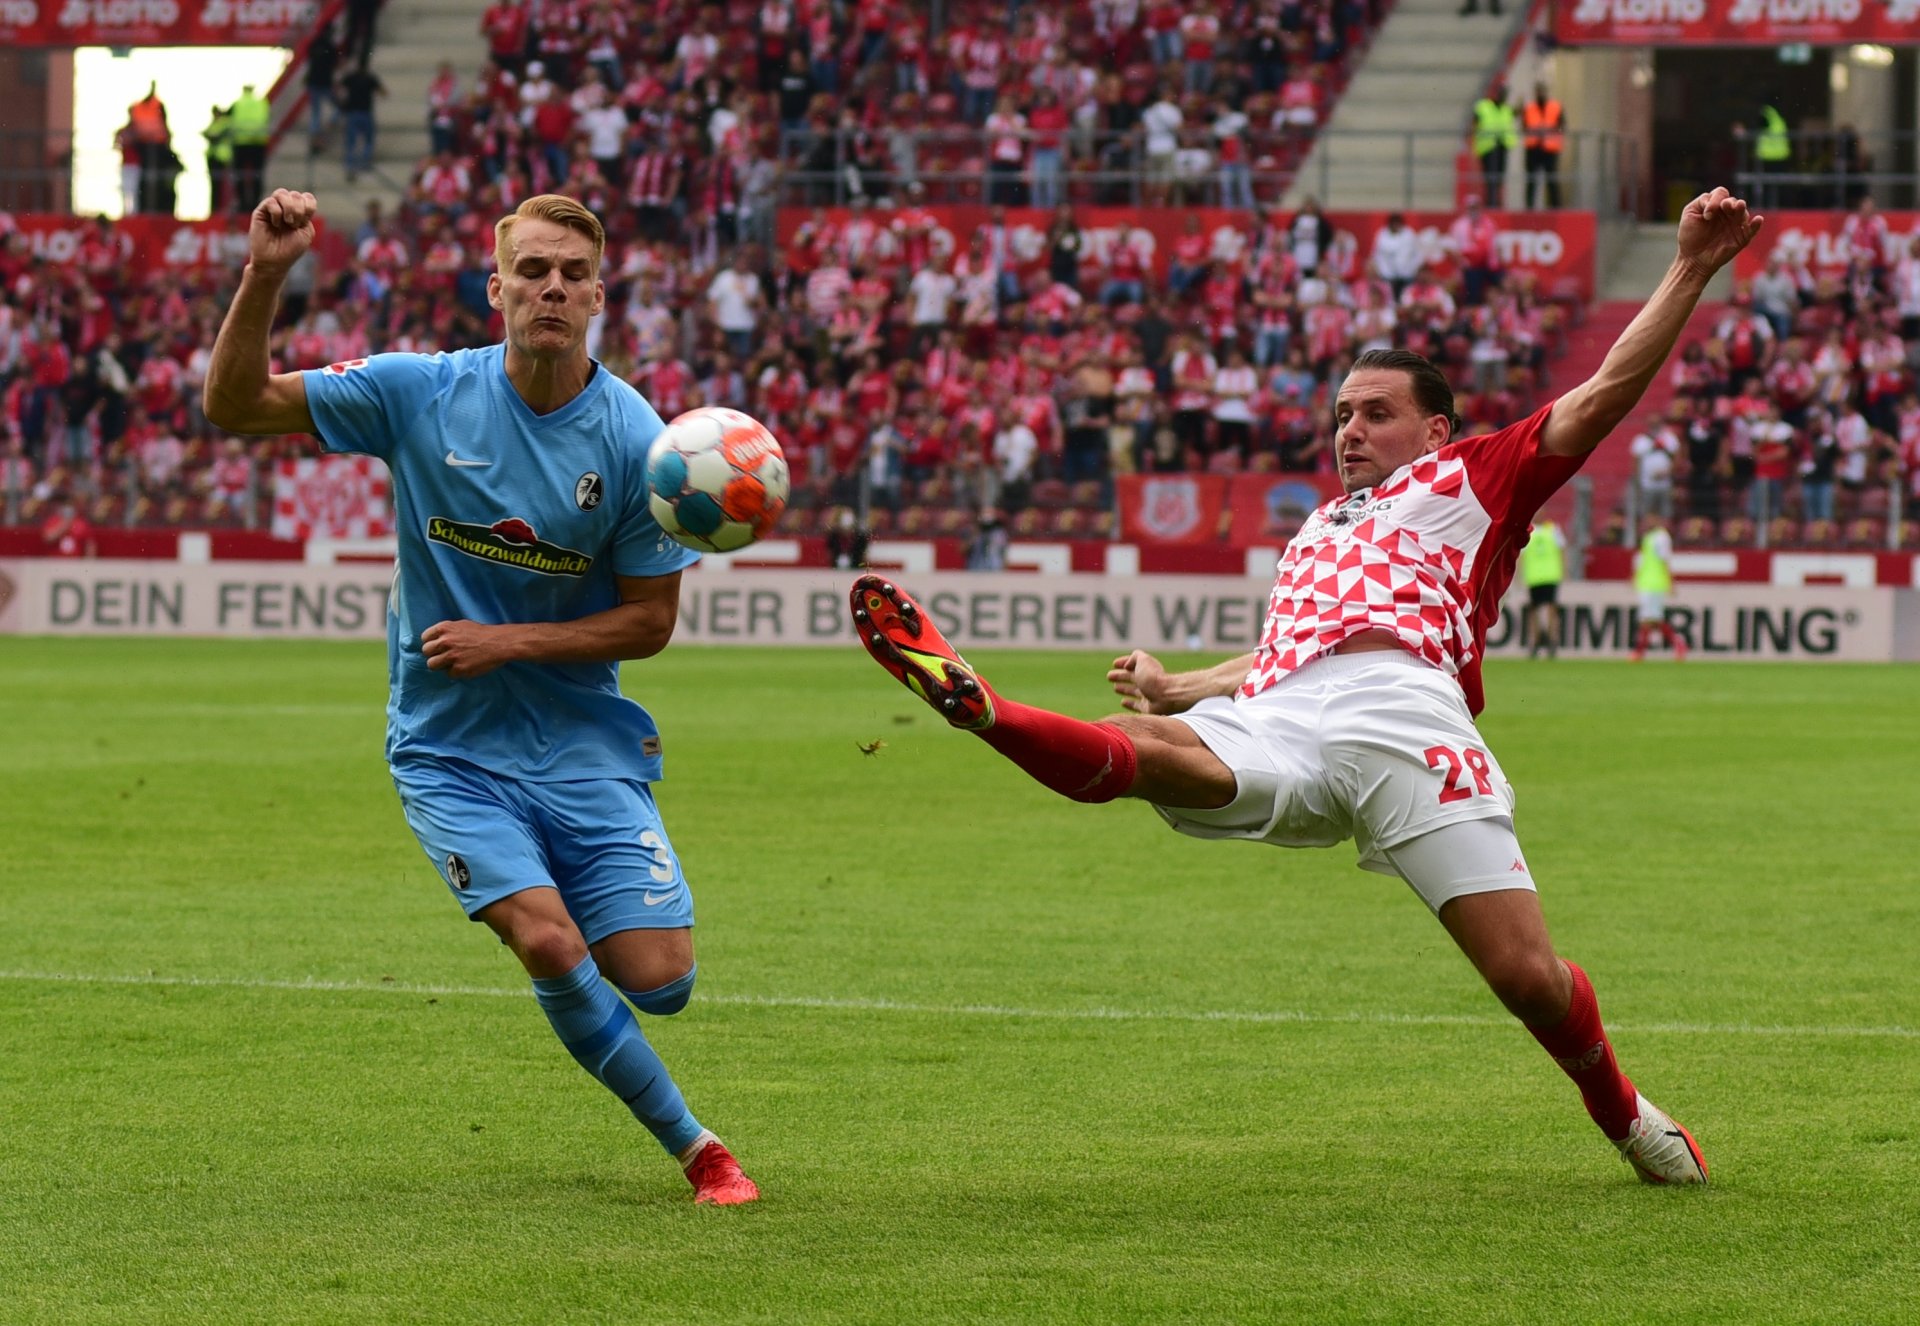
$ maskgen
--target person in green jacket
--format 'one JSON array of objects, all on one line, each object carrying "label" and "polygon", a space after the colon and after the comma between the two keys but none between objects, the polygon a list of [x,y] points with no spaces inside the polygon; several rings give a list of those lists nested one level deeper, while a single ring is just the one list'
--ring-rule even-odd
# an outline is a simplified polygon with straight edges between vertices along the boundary
[{"label": "person in green jacket", "polygon": [[1478,159],[1483,178],[1484,196],[1489,210],[1500,210],[1505,204],[1503,187],[1508,155],[1518,143],[1518,113],[1508,102],[1505,81],[1497,81],[1485,96],[1476,101],[1473,107],[1472,149]]},{"label": "person in green jacket", "polygon": [[206,163],[210,182],[209,213],[216,216],[235,208],[235,194],[233,174],[232,108],[215,105],[212,111],[212,117],[203,135],[206,145]]},{"label": "person in green jacket", "polygon": [[1778,98],[1770,92],[1758,102],[1753,125],[1735,124],[1735,136],[1750,142],[1756,206],[1774,206],[1779,204],[1779,186],[1768,177],[1784,174],[1791,169],[1793,148],[1790,126],[1778,107]]},{"label": "person in green jacket", "polygon": [[1520,572],[1529,597],[1530,658],[1537,657],[1543,648],[1550,658],[1557,657],[1561,618],[1557,595],[1564,578],[1567,541],[1564,533],[1552,519],[1542,516],[1535,523],[1520,556]]},{"label": "person in green jacket", "polygon": [[254,84],[247,84],[231,108],[234,192],[233,211],[249,213],[264,193],[264,172],[271,135],[271,106],[266,97],[257,92]]},{"label": "person in green jacket", "polygon": [[1636,662],[1644,659],[1653,632],[1660,632],[1666,645],[1672,650],[1676,661],[1684,661],[1687,651],[1685,642],[1665,619],[1666,600],[1672,589],[1672,540],[1662,517],[1655,512],[1646,518],[1644,532],[1633,560],[1634,585],[1639,599],[1639,622],[1631,658]]}]

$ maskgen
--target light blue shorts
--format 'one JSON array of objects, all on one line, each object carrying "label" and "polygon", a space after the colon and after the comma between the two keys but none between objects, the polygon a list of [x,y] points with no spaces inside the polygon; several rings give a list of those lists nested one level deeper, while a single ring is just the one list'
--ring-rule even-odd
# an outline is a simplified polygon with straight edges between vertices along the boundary
[{"label": "light blue shorts", "polygon": [[693,925],[692,898],[647,783],[621,780],[534,782],[504,779],[463,761],[414,758],[390,769],[410,828],[470,919],[493,902],[529,888],[554,886],[589,944],[622,930],[683,928]]}]

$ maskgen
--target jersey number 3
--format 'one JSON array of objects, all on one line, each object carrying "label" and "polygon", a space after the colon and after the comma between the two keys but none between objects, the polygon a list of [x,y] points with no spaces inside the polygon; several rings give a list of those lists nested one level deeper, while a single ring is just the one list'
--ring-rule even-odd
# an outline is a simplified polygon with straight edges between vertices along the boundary
[{"label": "jersey number 3", "polygon": [[[1430,769],[1439,770],[1444,766],[1446,773],[1445,784],[1438,796],[1439,804],[1446,804],[1493,793],[1491,767],[1484,751],[1471,748],[1460,751],[1437,745],[1424,750],[1424,756]],[[1463,769],[1470,774],[1473,784],[1472,789],[1460,784]]]},{"label": "jersey number 3", "polygon": [[641,831],[638,839],[639,845],[653,857],[653,863],[647,868],[651,879],[660,883],[672,881],[675,877],[672,859],[663,840],[652,829]]}]

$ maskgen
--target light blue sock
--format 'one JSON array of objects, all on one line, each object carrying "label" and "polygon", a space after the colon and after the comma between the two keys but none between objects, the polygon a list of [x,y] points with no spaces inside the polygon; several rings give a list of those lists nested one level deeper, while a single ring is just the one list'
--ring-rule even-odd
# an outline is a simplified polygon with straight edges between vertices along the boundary
[{"label": "light blue sock", "polygon": [[580,1065],[623,1101],[671,1154],[677,1155],[695,1141],[703,1130],[689,1111],[665,1067],[641,1031],[632,1010],[603,979],[591,954],[569,973],[561,977],[533,979],[535,996],[562,1042]]}]

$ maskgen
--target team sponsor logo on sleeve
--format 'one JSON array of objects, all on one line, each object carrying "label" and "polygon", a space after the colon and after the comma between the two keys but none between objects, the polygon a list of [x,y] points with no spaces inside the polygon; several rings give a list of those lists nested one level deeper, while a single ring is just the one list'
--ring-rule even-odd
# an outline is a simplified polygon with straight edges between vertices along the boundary
[{"label": "team sponsor logo on sleeve", "polygon": [[322,371],[327,374],[334,375],[343,375],[351,371],[367,367],[368,360],[363,357],[333,363],[326,366]]},{"label": "team sponsor logo on sleeve", "polygon": [[581,475],[576,483],[575,502],[582,511],[592,511],[601,503],[604,492],[604,485],[601,477],[598,473],[590,471]]},{"label": "team sponsor logo on sleeve", "polygon": [[475,558],[544,575],[578,577],[584,575],[593,564],[593,556],[540,539],[531,524],[515,516],[486,525],[455,521],[436,515],[429,518],[426,531],[428,539]]}]

